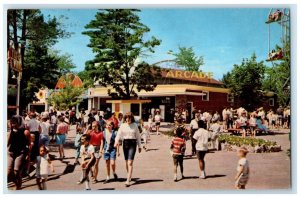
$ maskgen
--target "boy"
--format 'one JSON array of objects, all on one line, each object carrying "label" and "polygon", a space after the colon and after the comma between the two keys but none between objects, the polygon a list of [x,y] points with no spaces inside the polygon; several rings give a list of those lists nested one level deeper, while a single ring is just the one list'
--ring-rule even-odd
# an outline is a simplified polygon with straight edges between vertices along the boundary
[{"label": "boy", "polygon": [[246,156],[248,152],[246,148],[245,147],[241,147],[238,151],[238,157],[240,158],[238,162],[237,171],[238,171],[236,176],[235,178],[236,182],[235,183],[235,187],[238,189],[245,189],[245,187],[247,183],[248,182],[250,169],[249,168],[249,163],[247,159],[246,160]]},{"label": "boy", "polygon": [[80,151],[82,162],[81,161],[82,174],[82,178],[77,183],[77,184],[81,184],[84,182],[85,182],[86,188],[86,190],[91,190],[89,184],[89,173],[91,169],[91,167],[95,164],[96,160],[95,155],[94,156],[95,151],[93,146],[89,144],[90,140],[90,136],[86,134],[83,134],[81,138],[81,143],[82,143]]},{"label": "boy", "polygon": [[76,131],[76,135],[74,143],[74,146],[76,150],[75,159],[74,165],[80,164],[79,161],[80,154],[81,144],[81,138],[83,134],[83,128],[82,128],[79,126],[77,126]]},{"label": "boy", "polygon": [[196,151],[199,164],[200,172],[200,179],[204,179],[206,178],[205,169],[205,163],[204,158],[208,150],[208,141],[210,140],[211,136],[211,134],[205,129],[206,127],[206,123],[202,120],[200,120],[199,123],[199,128],[195,133],[193,137],[196,141]]},{"label": "boy", "polygon": [[171,149],[172,153],[173,160],[174,164],[174,182],[177,182],[177,167],[179,163],[181,174],[181,179],[184,179],[183,170],[183,161],[184,153],[186,148],[186,144],[184,139],[182,135],[184,132],[184,128],[180,127],[176,129],[176,136],[172,141],[170,149]]}]

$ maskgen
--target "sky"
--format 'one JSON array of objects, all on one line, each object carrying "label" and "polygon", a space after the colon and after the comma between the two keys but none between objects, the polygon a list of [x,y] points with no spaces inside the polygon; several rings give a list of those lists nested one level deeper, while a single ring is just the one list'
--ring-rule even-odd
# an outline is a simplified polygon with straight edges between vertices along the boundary
[{"label": "sky", "polygon": [[[167,53],[170,49],[174,52],[178,52],[178,47],[193,47],[196,55],[204,57],[204,65],[200,68],[205,72],[214,72],[213,78],[220,80],[224,74],[231,70],[234,64],[240,64],[244,58],[250,58],[253,53],[256,53],[257,61],[263,61],[267,59],[268,55],[269,27],[270,29],[270,46],[272,50],[276,44],[280,44],[280,40],[282,33],[281,26],[274,22],[270,26],[264,23],[267,20],[270,9],[262,8],[186,8],[182,9],[174,8],[170,9],[160,8],[153,9],[142,9],[139,15],[142,23],[148,26],[151,31],[145,35],[145,39],[154,36],[162,41],[160,46],[155,48],[155,53],[151,53],[146,57],[140,58],[151,64],[159,61],[172,59],[175,57]],[[74,71],[80,71],[84,70],[85,62],[94,58],[92,50],[87,46],[89,42],[89,37],[81,33],[86,30],[84,26],[94,19],[97,10],[93,9],[41,9],[45,16],[58,17],[63,15],[69,19],[61,19],[65,25],[66,30],[74,33],[69,39],[60,39],[58,43],[54,46],[54,49],[60,50],[62,54],[67,53],[72,55],[72,60],[76,67]],[[270,66],[270,62],[265,64]]]}]

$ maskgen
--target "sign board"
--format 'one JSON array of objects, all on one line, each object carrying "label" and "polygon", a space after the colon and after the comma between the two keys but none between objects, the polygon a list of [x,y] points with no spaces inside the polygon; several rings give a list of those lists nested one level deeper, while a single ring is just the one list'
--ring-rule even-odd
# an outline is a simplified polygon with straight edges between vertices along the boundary
[{"label": "sign board", "polygon": [[21,72],[22,70],[21,56],[20,52],[11,47],[8,50],[7,57],[8,55],[7,60],[7,62],[9,66],[10,67],[14,70],[18,72]]},{"label": "sign board", "polygon": [[166,77],[177,78],[193,79],[194,78],[199,79],[208,78],[206,79],[211,79],[213,77],[213,73],[211,72],[206,72],[190,71],[186,71],[170,70],[166,75]]}]

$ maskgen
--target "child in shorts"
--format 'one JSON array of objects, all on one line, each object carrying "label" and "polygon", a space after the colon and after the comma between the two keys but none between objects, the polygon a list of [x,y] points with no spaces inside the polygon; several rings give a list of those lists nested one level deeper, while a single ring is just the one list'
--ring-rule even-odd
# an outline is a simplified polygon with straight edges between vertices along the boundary
[{"label": "child in shorts", "polygon": [[184,137],[181,135],[184,133],[184,129],[181,127],[180,127],[176,129],[176,136],[172,141],[170,149],[171,149],[173,159],[174,167],[174,181],[177,182],[177,170],[178,164],[180,167],[181,175],[181,179],[184,179],[183,170],[183,159],[186,147],[186,145]]},{"label": "child in shorts", "polygon": [[81,143],[82,143],[80,151],[82,162],[81,160],[82,175],[81,179],[76,183],[79,184],[85,183],[86,187],[85,189],[88,190],[92,190],[90,189],[89,180],[89,173],[92,167],[95,163],[96,162],[94,146],[90,144],[89,145],[90,139],[90,135],[84,134],[81,138]]},{"label": "child in shorts", "polygon": [[80,164],[79,161],[80,154],[81,142],[81,138],[83,134],[83,128],[81,126],[77,126],[76,131],[76,138],[75,136],[74,146],[76,150],[75,156],[75,160],[74,165],[79,164]]},{"label": "child in shorts", "polygon": [[240,189],[245,189],[245,187],[247,183],[248,182],[250,169],[249,168],[249,163],[247,159],[246,160],[246,156],[248,152],[246,148],[245,147],[241,147],[238,151],[237,156],[238,154],[239,159],[237,169],[237,174],[235,178],[235,188]]},{"label": "child in shorts", "polygon": [[43,145],[41,145],[39,149],[39,154],[40,154],[37,158],[37,159],[36,178],[38,187],[39,187],[39,190],[46,190],[46,183],[48,176],[49,172],[49,168],[51,168],[52,172],[54,172],[54,168],[49,157],[48,152],[49,152],[47,148]]}]

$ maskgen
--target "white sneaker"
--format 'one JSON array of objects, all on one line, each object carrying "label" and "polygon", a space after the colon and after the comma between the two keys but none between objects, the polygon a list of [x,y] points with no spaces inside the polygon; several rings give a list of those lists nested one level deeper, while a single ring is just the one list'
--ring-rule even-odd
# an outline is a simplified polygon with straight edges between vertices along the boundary
[{"label": "white sneaker", "polygon": [[199,178],[201,179],[205,179],[206,177],[206,175],[204,171],[202,171]]}]

